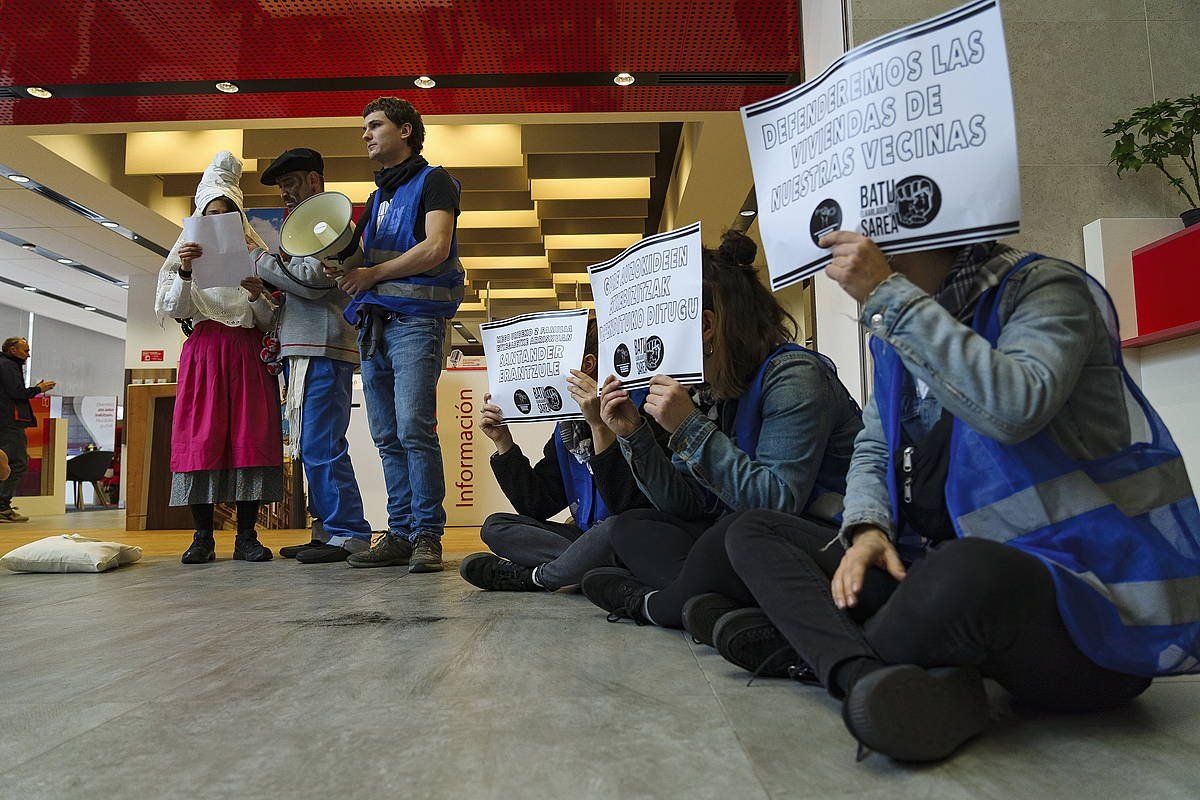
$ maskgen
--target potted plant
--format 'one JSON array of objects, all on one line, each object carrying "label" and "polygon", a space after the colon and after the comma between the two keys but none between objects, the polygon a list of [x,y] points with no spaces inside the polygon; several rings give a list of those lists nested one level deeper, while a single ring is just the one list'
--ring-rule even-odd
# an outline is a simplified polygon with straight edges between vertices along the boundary
[{"label": "potted plant", "polygon": [[[1116,166],[1118,177],[1127,172],[1137,172],[1147,166],[1154,166],[1166,176],[1169,182],[1187,199],[1190,208],[1179,216],[1186,228],[1200,223],[1200,176],[1198,172],[1196,139],[1200,134],[1200,95],[1193,94],[1182,98],[1161,100],[1149,106],[1134,110],[1128,119],[1118,119],[1103,135],[1117,138],[1110,156],[1110,163]],[[1177,175],[1168,169],[1168,164],[1178,172],[1176,160],[1182,165],[1183,175]]]}]

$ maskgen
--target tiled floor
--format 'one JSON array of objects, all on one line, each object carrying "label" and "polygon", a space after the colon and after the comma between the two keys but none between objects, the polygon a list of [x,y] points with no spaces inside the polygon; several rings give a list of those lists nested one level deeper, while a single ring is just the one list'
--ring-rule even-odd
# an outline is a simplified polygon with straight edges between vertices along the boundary
[{"label": "tiled floor", "polygon": [[947,763],[921,768],[901,766],[875,755],[859,765],[834,703],[820,691],[784,681],[760,680],[747,688],[747,676],[678,632],[610,623],[579,594],[523,595],[482,593],[463,583],[454,571],[417,576],[398,569],[351,570],[343,564],[303,566],[291,561],[249,564],[226,561],[185,569],[174,556],[148,556],[142,563],[104,575],[0,575],[0,798],[415,798],[636,797],[675,798],[1196,798],[1200,793],[1200,682],[1162,680],[1126,710],[1082,717],[1003,710],[994,730]]}]

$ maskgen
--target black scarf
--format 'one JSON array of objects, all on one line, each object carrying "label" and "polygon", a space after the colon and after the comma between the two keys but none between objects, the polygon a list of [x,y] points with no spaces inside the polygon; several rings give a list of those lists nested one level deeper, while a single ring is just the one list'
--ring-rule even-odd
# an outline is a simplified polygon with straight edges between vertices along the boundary
[{"label": "black scarf", "polygon": [[375,183],[384,193],[390,195],[398,188],[416,175],[421,170],[428,165],[428,161],[419,154],[414,154],[399,164],[382,169],[374,174]]}]

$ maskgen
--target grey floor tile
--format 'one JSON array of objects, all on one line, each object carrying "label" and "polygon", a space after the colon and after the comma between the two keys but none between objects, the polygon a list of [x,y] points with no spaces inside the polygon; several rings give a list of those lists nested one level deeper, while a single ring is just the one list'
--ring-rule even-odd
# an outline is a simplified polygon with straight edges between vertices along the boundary
[{"label": "grey floor tile", "polygon": [[1193,797],[1200,782],[1200,687],[1193,676],[1160,681],[1135,703],[1115,712],[1074,716],[1009,712],[990,731],[946,764],[922,767],[903,766],[877,755],[857,764],[836,703],[820,690],[765,678],[746,688],[747,675],[677,631],[604,622],[604,614],[577,594],[482,593],[452,572],[413,576],[403,570],[350,570],[343,565],[307,568],[287,561],[261,565],[221,563],[196,569],[166,560],[109,576],[1,576],[5,617],[0,630],[0,683],[9,702],[0,704],[0,798],[87,797],[482,797],[888,798]]}]

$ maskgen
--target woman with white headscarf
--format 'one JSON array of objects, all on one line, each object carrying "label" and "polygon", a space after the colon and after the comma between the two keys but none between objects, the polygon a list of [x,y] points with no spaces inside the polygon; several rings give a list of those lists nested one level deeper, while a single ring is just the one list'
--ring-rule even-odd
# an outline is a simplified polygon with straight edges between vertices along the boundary
[{"label": "woman with white headscarf", "polygon": [[[260,504],[283,498],[282,441],[278,382],[260,358],[262,334],[272,326],[273,308],[257,283],[244,280],[241,287],[198,288],[191,280],[195,261],[202,256],[202,247],[180,237],[161,269],[155,308],[160,321],[169,316],[192,328],[181,354],[172,436],[171,468],[173,475],[170,505],[190,505],[196,529],[193,542],[181,559],[187,565],[214,560],[213,515],[214,503],[237,503],[237,529],[233,558],[250,561],[270,561],[273,553],[258,541],[255,525]],[[249,248],[266,247],[242,211],[243,195],[238,183],[242,169],[241,162],[228,151],[221,151],[204,172],[196,192],[194,216],[240,213]]]}]

